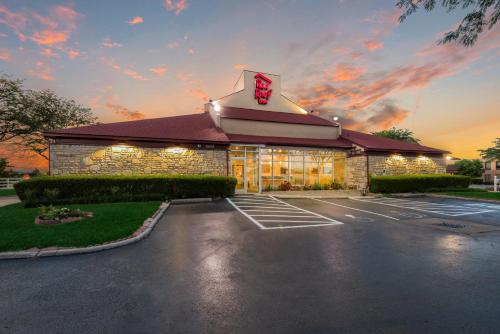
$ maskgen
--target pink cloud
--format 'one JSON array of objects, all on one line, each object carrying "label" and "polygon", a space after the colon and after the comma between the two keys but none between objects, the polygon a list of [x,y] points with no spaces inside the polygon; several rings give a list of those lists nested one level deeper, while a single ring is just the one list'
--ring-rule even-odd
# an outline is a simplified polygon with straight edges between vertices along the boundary
[{"label": "pink cloud", "polygon": [[355,80],[359,78],[365,71],[365,69],[361,67],[359,67],[352,65],[343,63],[335,64],[332,75],[332,79],[334,82],[345,81]]},{"label": "pink cloud", "polygon": [[123,74],[127,76],[136,80],[142,81],[146,81],[147,79],[147,78],[143,76],[134,70],[126,68],[124,69],[123,70]]},{"label": "pink cloud", "polygon": [[137,16],[133,18],[129,21],[128,22],[129,25],[133,25],[142,24],[144,21],[142,17],[138,16]]},{"label": "pink cloud", "polygon": [[69,32],[65,31],[57,31],[49,29],[47,29],[40,31],[36,32],[30,37],[34,42],[40,45],[46,45],[51,46],[49,45],[59,44],[63,43],[67,41],[69,37]]},{"label": "pink cloud", "polygon": [[167,71],[167,67],[165,66],[159,66],[157,67],[153,67],[149,69],[151,72],[159,76],[163,76]]},{"label": "pink cloud", "polygon": [[104,47],[109,48],[113,48],[122,47],[123,45],[119,43],[113,41],[109,38],[104,38],[102,42],[101,41],[101,46]]},{"label": "pink cloud", "polygon": [[14,12],[10,11],[6,6],[0,5],[0,24],[6,25],[8,27],[13,30],[20,40],[26,40],[26,36],[22,31],[24,30],[28,23],[29,18],[27,13],[21,12]]},{"label": "pink cloud", "polygon": [[369,51],[373,51],[384,48],[383,47],[383,44],[379,41],[377,40],[372,39],[364,41],[364,45]]},{"label": "pink cloud", "polygon": [[179,47],[179,42],[175,41],[173,42],[171,42],[167,44],[167,46],[168,48],[173,49]]},{"label": "pink cloud", "polygon": [[40,50],[40,55],[47,58],[60,58],[60,55],[54,52],[52,49],[48,48],[44,48]]},{"label": "pink cloud", "polygon": [[0,49],[0,59],[1,61],[5,61],[6,62],[10,60],[10,53],[8,49]]},{"label": "pink cloud", "polygon": [[235,63],[234,68],[238,70],[242,70],[248,67],[248,65],[246,64],[236,64]]},{"label": "pink cloud", "polygon": [[188,5],[186,0],[164,0],[164,2],[165,8],[169,11],[175,11],[176,16],[177,16],[183,11],[187,9]]},{"label": "pink cloud", "polygon": [[49,81],[55,80],[55,78],[53,75],[53,70],[51,66],[41,61],[37,61],[35,64],[35,68],[33,69],[29,69],[27,72],[28,75],[39,78],[39,79]]},{"label": "pink cloud", "polygon": [[197,98],[201,98],[203,101],[207,102],[209,98],[208,94],[204,91],[198,88],[193,88],[188,91],[189,95]]},{"label": "pink cloud", "polygon": [[195,52],[193,48],[190,48],[186,51],[190,54],[194,54]]},{"label": "pink cloud", "polygon": [[145,118],[145,114],[141,112],[136,110],[132,110],[125,107],[121,105],[117,104],[109,103],[109,102],[104,105],[104,109],[111,111],[116,114],[119,115],[123,116],[125,119],[130,120],[140,120]]}]

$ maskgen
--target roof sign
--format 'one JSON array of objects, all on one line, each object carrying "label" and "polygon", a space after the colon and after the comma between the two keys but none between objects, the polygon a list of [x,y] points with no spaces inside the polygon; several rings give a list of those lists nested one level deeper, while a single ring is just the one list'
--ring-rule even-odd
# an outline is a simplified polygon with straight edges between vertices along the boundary
[{"label": "roof sign", "polygon": [[270,96],[273,90],[268,88],[272,82],[273,81],[260,73],[259,73],[255,75],[255,98],[259,104],[267,104]]}]

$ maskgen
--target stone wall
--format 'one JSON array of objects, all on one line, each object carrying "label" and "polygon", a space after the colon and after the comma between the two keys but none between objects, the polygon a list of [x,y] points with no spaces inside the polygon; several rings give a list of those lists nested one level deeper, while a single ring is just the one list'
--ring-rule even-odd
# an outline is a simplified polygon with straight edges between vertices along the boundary
[{"label": "stone wall", "polygon": [[444,157],[430,157],[422,156],[410,157],[399,155],[376,155],[378,156],[372,155],[369,158],[369,173],[372,175],[392,175],[415,174],[431,174],[446,173],[446,165]]},{"label": "stone wall", "polygon": [[359,155],[346,158],[346,186],[357,189],[362,190],[366,188],[368,184],[367,165],[367,157],[363,155]]},{"label": "stone wall", "polygon": [[51,175],[85,174],[198,174],[227,175],[227,168],[226,151],[221,149],[165,148],[151,148],[131,146],[107,146],[50,144],[50,169]]}]

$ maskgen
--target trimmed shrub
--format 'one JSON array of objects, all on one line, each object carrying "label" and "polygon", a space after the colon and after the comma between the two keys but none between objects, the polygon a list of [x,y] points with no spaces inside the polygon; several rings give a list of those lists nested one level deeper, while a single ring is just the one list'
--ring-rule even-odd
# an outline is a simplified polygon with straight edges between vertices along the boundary
[{"label": "trimmed shrub", "polygon": [[484,189],[474,188],[469,188],[453,187],[449,187],[447,188],[430,188],[426,191],[429,192],[474,192],[472,193],[481,192],[488,192],[488,191]]},{"label": "trimmed shrub", "polygon": [[39,177],[17,183],[15,187],[16,193],[26,206],[30,207],[42,205],[78,203],[94,203],[161,200],[181,198],[220,197],[226,197],[234,194],[236,181],[233,177],[198,175],[137,175],[135,176],[49,176]]},{"label": "trimmed shrub", "polygon": [[385,176],[374,176],[370,177],[370,191],[376,193],[393,193],[416,192],[424,192],[430,189],[443,188],[467,188],[470,183],[470,177],[458,175],[440,174],[417,174],[413,175]]}]

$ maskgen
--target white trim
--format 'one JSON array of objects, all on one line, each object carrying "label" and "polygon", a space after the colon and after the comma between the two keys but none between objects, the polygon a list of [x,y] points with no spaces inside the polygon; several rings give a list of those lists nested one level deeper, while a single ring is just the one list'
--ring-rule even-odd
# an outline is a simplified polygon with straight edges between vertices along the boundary
[{"label": "white trim", "polygon": [[397,218],[393,217],[378,213],[366,210],[360,209],[355,208],[343,205],[322,200],[315,198],[310,198],[313,200],[326,203],[337,206],[353,210],[363,212],[372,214],[384,217],[395,220],[400,220]]}]

